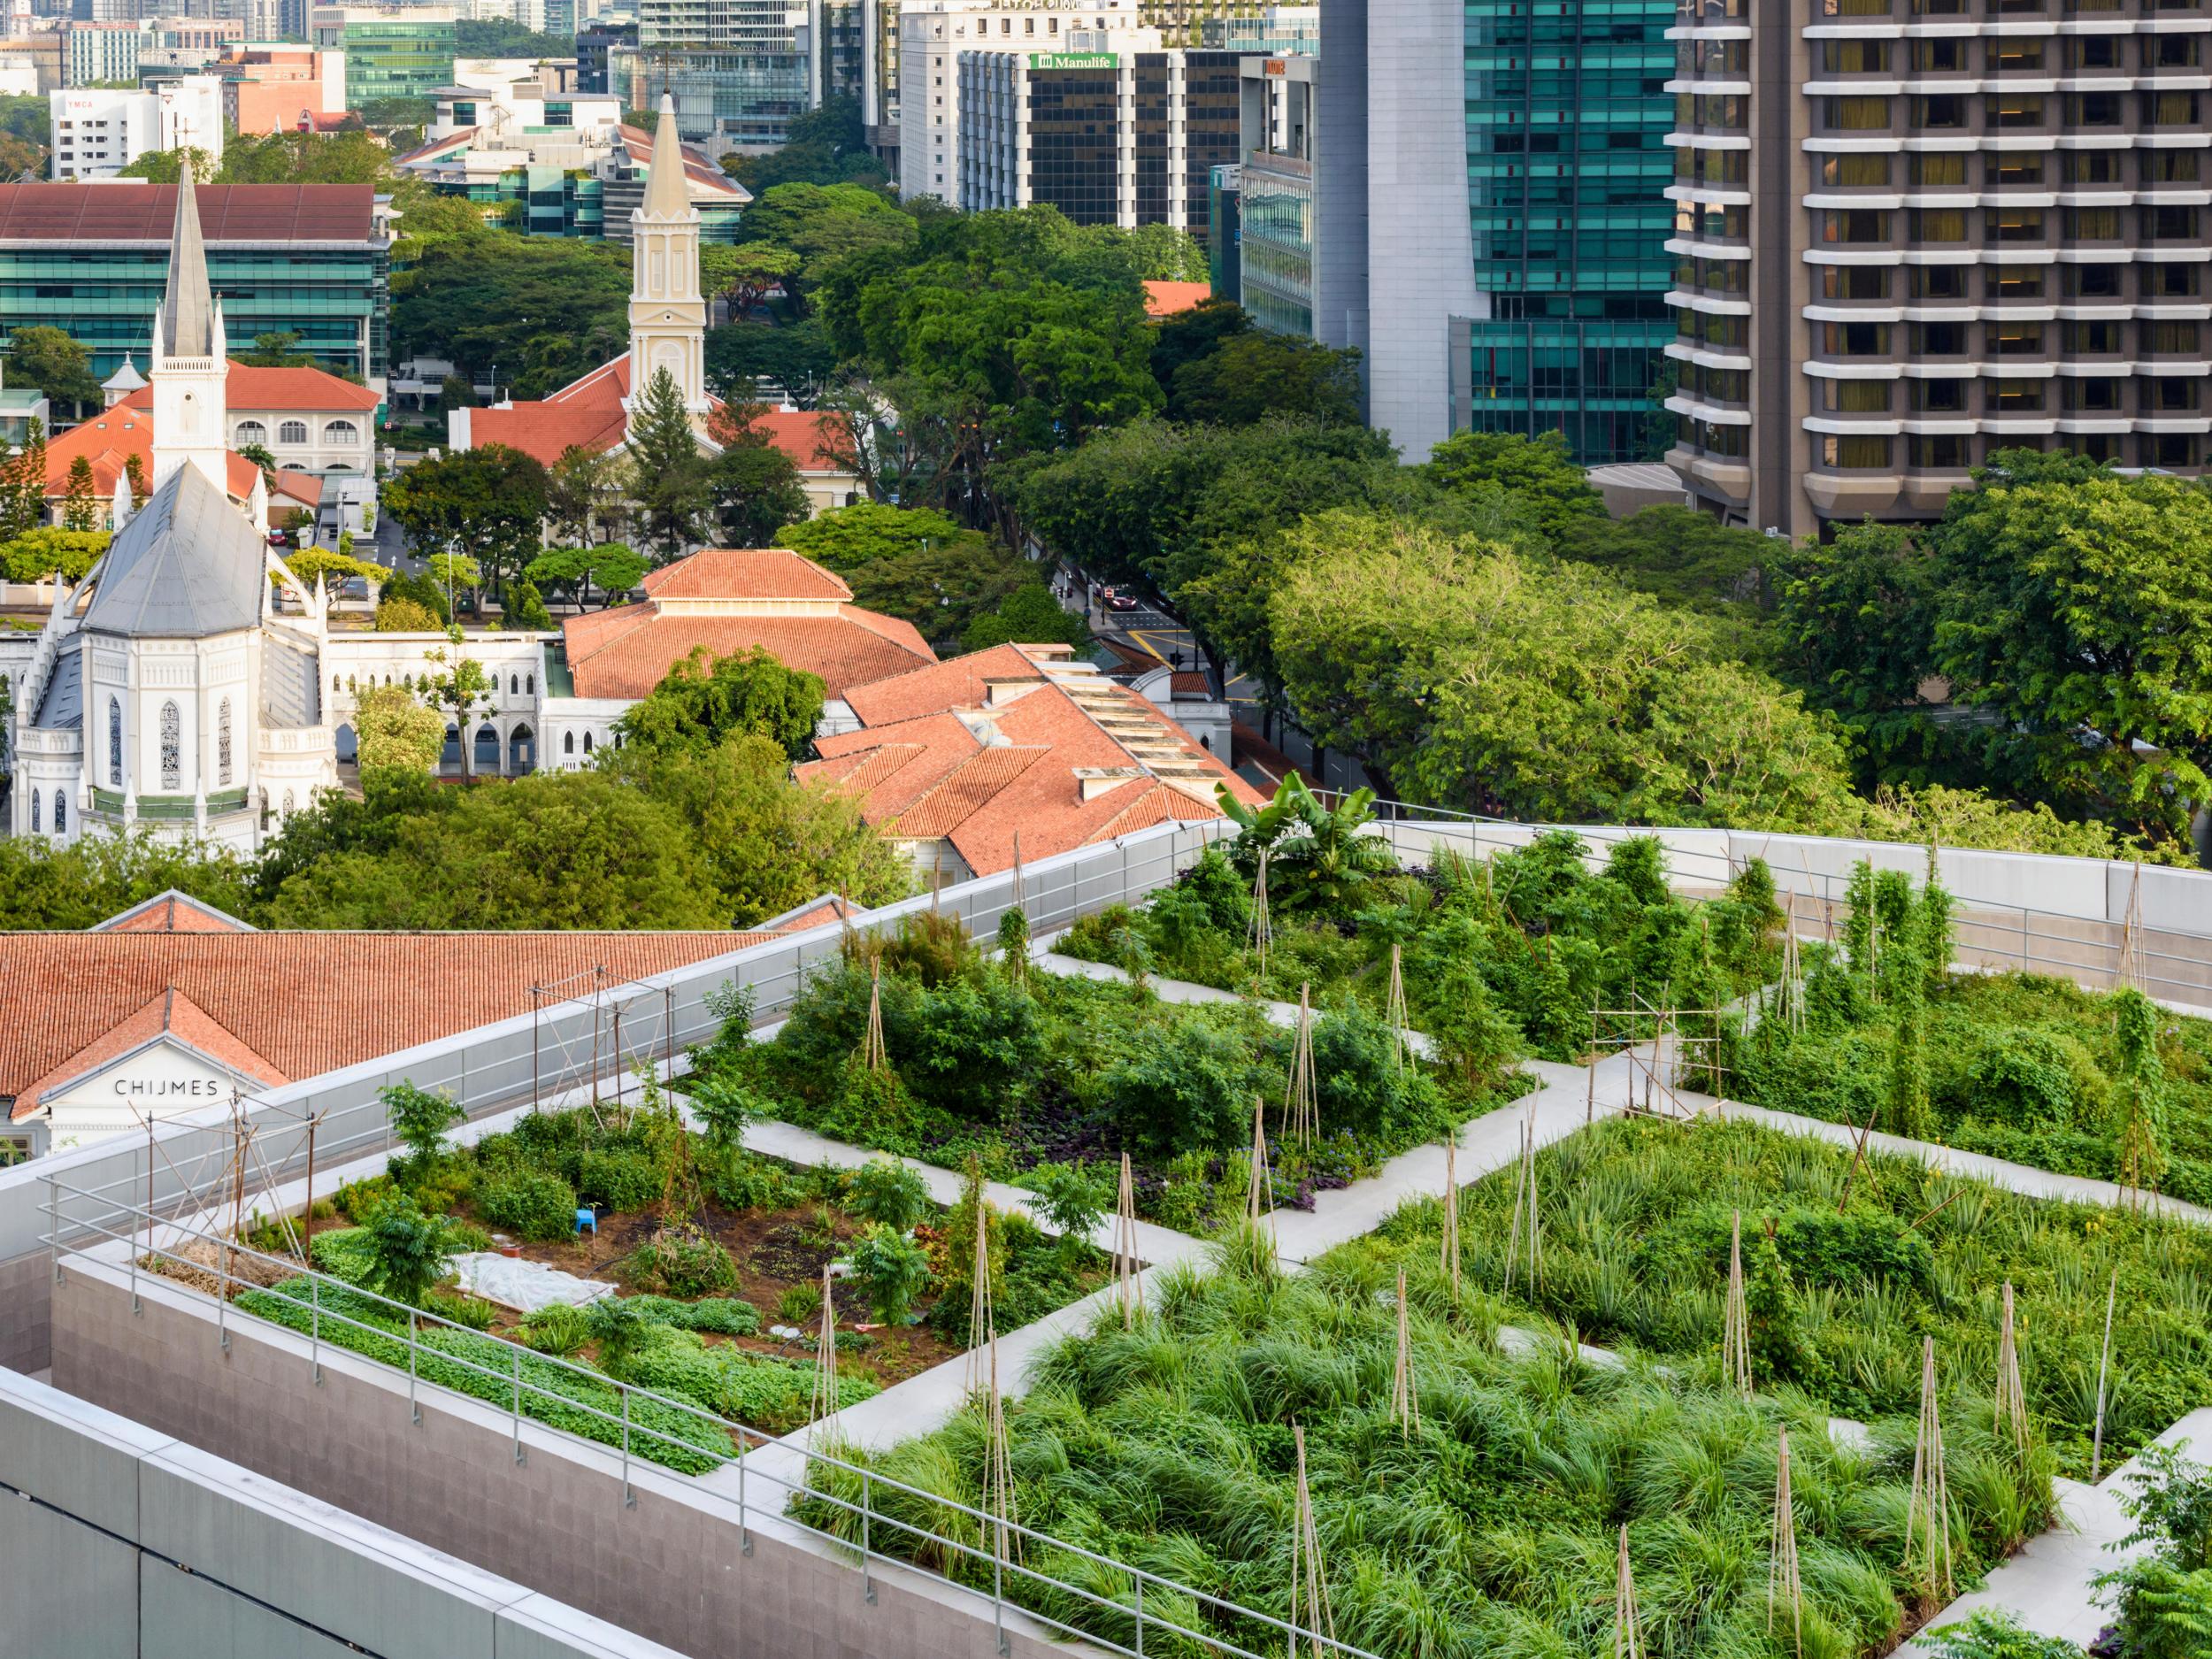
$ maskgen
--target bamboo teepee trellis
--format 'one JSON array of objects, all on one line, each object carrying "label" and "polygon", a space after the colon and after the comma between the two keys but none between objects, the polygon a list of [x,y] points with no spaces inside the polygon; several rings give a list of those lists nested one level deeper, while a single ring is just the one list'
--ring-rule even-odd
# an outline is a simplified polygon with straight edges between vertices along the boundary
[{"label": "bamboo teepee trellis", "polygon": [[1724,1303],[1723,1368],[1724,1384],[1747,1399],[1753,1391],[1748,1340],[1747,1305],[1741,1249],[1741,1218],[1740,1209],[1732,1215],[1729,1275]]},{"label": "bamboo teepee trellis", "polygon": [[1938,1395],[1935,1350],[1932,1337],[1924,1338],[1924,1360],[1919,1423],[1906,1527],[1905,1570],[1932,1600],[1948,1601],[1954,1588],[1947,1471]]},{"label": "bamboo teepee trellis", "polygon": [[1272,1197],[1272,1179],[1264,1131],[1263,1103],[1256,1094],[1252,1148],[1250,1152],[1248,1189],[1248,1219],[1256,1227],[1271,1227]]},{"label": "bamboo teepee trellis", "polygon": [[2030,1436],[2021,1378],[2016,1340],[2014,1289],[2008,1279],[2003,1283],[2001,1319],[1994,1407],[1996,1432],[2001,1437],[2008,1432],[2017,1452],[2025,1452]]},{"label": "bamboo teepee trellis", "polygon": [[1461,1289],[1461,1263],[1459,1190],[1455,1174],[1456,1138],[1448,1135],[1445,1142],[1446,1171],[1443,1201],[1441,1264],[1455,1301]]},{"label": "bamboo teepee trellis", "polygon": [[1611,1659],[1644,1659],[1645,1651],[1640,1634],[1640,1622],[1630,1559],[1627,1525],[1620,1526],[1617,1573],[1616,1626]]},{"label": "bamboo teepee trellis", "polygon": [[1301,1148],[1310,1148],[1318,1133],[1317,1095],[1312,1041],[1313,1023],[1309,984],[1301,983],[1298,1021],[1282,1118],[1283,1135]]},{"label": "bamboo teepee trellis", "polygon": [[1296,1485],[1289,1603],[1292,1625],[1287,1646],[1289,1659],[1297,1659],[1302,1634],[1311,1659],[1323,1659],[1325,1651],[1335,1648],[1333,1619],[1310,1489],[1302,1425],[1293,1425],[1296,1459]]},{"label": "bamboo teepee trellis", "polygon": [[1803,1659],[1802,1623],[1803,1602],[1791,1479],[1789,1446],[1786,1427],[1778,1431],[1778,1474],[1771,1537],[1770,1574],[1767,1598],[1767,1635],[1772,1637],[1778,1603],[1783,1604],[1790,1619],[1793,1648],[1799,1659]]},{"label": "bamboo teepee trellis", "polygon": [[1405,1439],[1418,1426],[1417,1389],[1413,1371],[1406,1273],[1402,1266],[1397,1274],[1395,1350],[1392,1408],[1393,1415]]},{"label": "bamboo teepee trellis", "polygon": [[871,1071],[881,1071],[887,1067],[880,1002],[880,958],[871,962],[872,986],[867,1024],[861,1056],[864,1067]]},{"label": "bamboo teepee trellis", "polygon": [[809,1450],[818,1451],[835,1443],[839,1438],[837,1421],[839,1401],[836,1362],[833,1283],[829,1263],[824,1263],[816,1369],[810,1401],[811,1421],[808,1432]]},{"label": "bamboo teepee trellis", "polygon": [[1394,941],[1391,947],[1389,979],[1385,1018],[1391,1032],[1394,1069],[1402,1072],[1412,1058],[1408,1011],[1402,976],[1402,946]]},{"label": "bamboo teepee trellis", "polygon": [[1540,1240],[1533,1114],[1534,1102],[1522,1130],[1520,1163],[1517,1172],[1514,1205],[1505,1258],[1504,1290],[1510,1294],[1517,1271],[1525,1265],[1525,1278],[1532,1297],[1536,1294],[1540,1279]]},{"label": "bamboo teepee trellis", "polygon": [[1262,848],[1257,856],[1256,874],[1251,901],[1248,943],[1255,959],[1255,994],[1258,995],[1264,987],[1267,955],[1271,943],[1271,928],[1268,901],[1269,851]]},{"label": "bamboo teepee trellis", "polygon": [[986,1507],[992,1518],[995,1558],[1002,1563],[1019,1557],[1018,1523],[1010,1466],[1010,1441],[999,1379],[995,1331],[992,1331],[987,1342],[987,1429],[989,1443],[986,1474]]},{"label": "bamboo teepee trellis", "polygon": [[1125,1151],[1122,1154],[1113,1247],[1117,1295],[1122,1309],[1125,1328],[1133,1328],[1144,1311],[1142,1283],[1137,1240],[1133,1171],[1130,1155]]},{"label": "bamboo teepee trellis", "polygon": [[995,1343],[995,1331],[990,1275],[987,1206],[979,1191],[976,1204],[976,1221],[972,1275],[970,1341],[965,1379],[967,1391],[972,1397],[989,1385],[989,1368],[995,1358],[986,1354],[986,1347]]}]

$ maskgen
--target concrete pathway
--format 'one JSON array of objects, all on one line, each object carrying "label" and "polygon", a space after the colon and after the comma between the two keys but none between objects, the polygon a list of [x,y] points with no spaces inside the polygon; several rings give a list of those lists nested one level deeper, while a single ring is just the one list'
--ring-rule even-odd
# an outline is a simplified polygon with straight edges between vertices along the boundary
[{"label": "concrete pathway", "polygon": [[[1254,1001],[1271,1022],[1286,1029],[1295,1029],[1299,1015],[1299,1005],[1279,1001],[1249,999],[1240,994],[1202,984],[1148,974],[1143,984],[1164,1002],[1179,1004],[1233,1003]],[[1081,978],[1101,982],[1133,983],[1135,976],[1117,966],[1041,949],[1033,954],[1033,964],[1044,971],[1064,977]],[[1404,1033],[1416,1053],[1425,1058],[1432,1057],[1433,1045],[1425,1034],[1408,1029]]]}]

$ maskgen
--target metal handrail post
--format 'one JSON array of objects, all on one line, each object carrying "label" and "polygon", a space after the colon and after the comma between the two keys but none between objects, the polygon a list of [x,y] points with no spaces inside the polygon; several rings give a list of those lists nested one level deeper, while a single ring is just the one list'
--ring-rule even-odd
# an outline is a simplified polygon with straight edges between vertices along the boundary
[{"label": "metal handrail post", "polygon": [[519,1465],[525,1462],[525,1453],[519,1433],[521,1383],[520,1371],[520,1347],[517,1346],[511,1349],[512,1359],[512,1423],[515,1462]]},{"label": "metal handrail post", "polygon": [[1138,1659],[1143,1659],[1144,1645],[1145,1615],[1143,1609],[1143,1578],[1141,1573],[1134,1576],[1135,1653]]},{"label": "metal handrail post", "polygon": [[862,1471],[862,1547],[864,1600],[872,1606],[876,1601],[876,1593],[872,1573],[871,1540],[871,1475],[864,1468]]},{"label": "metal handrail post", "polygon": [[625,1508],[635,1508],[635,1498],[630,1479],[630,1436],[631,1395],[627,1386],[619,1389],[622,1409],[621,1432],[622,1486]]},{"label": "metal handrail post", "polygon": [[58,1286],[64,1280],[59,1261],[59,1237],[60,1225],[57,1184],[53,1177],[49,1175],[42,1178],[47,1189],[47,1208],[50,1222],[50,1261],[52,1282]]},{"label": "metal handrail post", "polygon": [[320,1275],[311,1276],[311,1369],[313,1380],[319,1386],[322,1379],[319,1360],[319,1294]]},{"label": "metal handrail post", "polygon": [[752,1550],[748,1517],[746,1494],[746,1480],[748,1459],[743,1432],[741,1429],[738,1440],[738,1484],[737,1502],[740,1530],[740,1547],[741,1555],[750,1556]]},{"label": "metal handrail post", "polygon": [[409,1325],[408,1343],[409,1398],[411,1423],[419,1427],[422,1421],[418,1393],[418,1372],[419,1342],[417,1312],[411,1306],[408,1311]]}]

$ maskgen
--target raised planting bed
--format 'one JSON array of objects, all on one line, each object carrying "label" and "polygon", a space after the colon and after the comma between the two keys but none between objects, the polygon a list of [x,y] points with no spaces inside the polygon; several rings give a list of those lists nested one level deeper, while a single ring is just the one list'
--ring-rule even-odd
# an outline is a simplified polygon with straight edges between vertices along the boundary
[{"label": "raised planting bed", "polygon": [[1302,985],[1325,1003],[1355,1000],[1378,1016],[1387,1008],[1391,947],[1399,946],[1409,1023],[1436,1041],[1440,1058],[1482,1071],[1505,1055],[1528,1053],[1559,1061],[1580,1058],[1591,1048],[1594,1010],[1602,1010],[1601,1036],[1647,1034],[1649,1024],[1621,1018],[1638,1010],[1714,1010],[1770,981],[1780,960],[1774,933],[1783,919],[1766,867],[1754,860],[1726,895],[1693,905],[1668,891],[1662,844],[1647,837],[1614,843],[1602,873],[1589,872],[1585,844],[1570,832],[1555,832],[1482,864],[1440,848],[1436,864],[1422,870],[1376,872],[1342,898],[1324,897],[1290,883],[1279,896],[1277,866],[1270,863],[1271,940],[1263,965],[1251,930],[1257,855],[1243,842],[1213,849],[1140,910],[1117,904],[1078,922],[1054,947],[1067,956],[1294,1002]]},{"label": "raised planting bed", "polygon": [[[463,1150],[439,1144],[437,1101],[401,1087],[394,1114],[423,1113],[417,1150],[396,1156],[389,1173],[342,1188],[307,1241],[324,1286],[262,1262],[239,1306],[304,1330],[315,1302],[372,1328],[325,1318],[324,1340],[404,1365],[379,1332],[404,1332],[411,1306],[428,1342],[491,1367],[486,1379],[453,1365],[434,1380],[504,1402],[514,1356],[501,1338],[585,1370],[523,1360],[526,1379],[564,1398],[603,1392],[590,1374],[600,1371],[772,1435],[801,1426],[811,1417],[824,1269],[832,1268],[841,1407],[964,1354],[969,1347],[977,1205],[984,1208],[998,1328],[1015,1329],[1103,1285],[1109,1263],[1084,1237],[1048,1238],[1026,1215],[1002,1213],[984,1200],[979,1177],[951,1210],[932,1202],[919,1177],[886,1160],[858,1171],[800,1170],[687,1132],[668,1100],[648,1087],[642,1102],[534,1114]],[[449,1265],[454,1254],[500,1248],[575,1279],[617,1287],[581,1307],[557,1303],[527,1313],[457,1289]],[[703,1444],[726,1453],[731,1437],[720,1427],[696,1419],[671,1442],[638,1447],[640,1454],[689,1469]],[[284,1223],[256,1222],[245,1241],[271,1257],[292,1246]],[[559,1413],[559,1398],[528,1400],[526,1414]],[[203,1268],[173,1263],[168,1270],[212,1286]],[[596,1230],[578,1231],[579,1207],[594,1210]]]},{"label": "raised planting bed", "polygon": [[[1719,1376],[1732,1217],[1740,1210],[1754,1377],[1760,1388],[1787,1388],[1842,1417],[1863,1418],[1916,1409],[1924,1335],[1935,1338],[1946,1386],[1992,1417],[2004,1282],[2015,1287],[2019,1364],[2031,1426],[2066,1474],[2089,1475],[2100,1359],[2111,1274],[2119,1272],[2102,1464],[2106,1471],[2189,1410],[2212,1402],[2212,1231],[2133,1213],[2020,1197],[1902,1160],[1872,1156],[1854,1173],[1852,1150],[1739,1123],[1679,1124],[1641,1118],[1601,1123],[1549,1148],[1536,1158],[1542,1268],[1536,1290],[1528,1289],[1523,1246],[1512,1299],[1601,1346],[1643,1349],[1695,1376]],[[1517,1171],[1509,1169],[1461,1191],[1462,1269],[1470,1285],[1502,1289]],[[1439,1272],[1443,1205],[1435,1198],[1407,1205],[1376,1233],[1345,1248],[1384,1271],[1402,1262],[1419,1280]]]},{"label": "raised planting bed", "polygon": [[[1432,1271],[1411,1287],[1408,1336],[1417,1423],[1406,1426],[1393,1411],[1398,1344],[1394,1271],[1365,1251],[1336,1251],[1293,1279],[1228,1262],[1213,1276],[1178,1269],[1156,1285],[1137,1329],[1111,1316],[1045,1356],[1006,1418],[1015,1507],[1020,1524],[1276,1618],[1290,1618],[1297,1428],[1304,1434],[1314,1525],[1336,1637],[1387,1658],[1571,1659],[1613,1652],[1617,1547],[1626,1526],[1646,1652],[1658,1659],[1774,1659],[1796,1653],[1786,1601],[1769,1635],[1768,1594],[1779,1430],[1788,1428],[1805,1610],[1802,1653],[1828,1659],[1882,1654],[1941,1603],[1903,1572],[1916,1421],[1878,1422],[1865,1447],[1840,1444],[1803,1397],[1744,1397],[1636,1361],[1614,1368],[1583,1362],[1563,1342],[1509,1358],[1496,1345],[1497,1299],[1469,1289],[1455,1299]],[[1959,1576],[1968,1579],[2046,1525],[2051,1507],[2048,1455],[1994,1444],[1986,1409],[1962,1402],[1943,1418]],[[988,1419],[973,1409],[942,1429],[869,1460],[880,1472],[941,1498],[987,1508]],[[1282,1633],[1149,1585],[1143,1601],[1256,1654],[1283,1651]],[[1008,1574],[1010,1591],[1051,1616],[1133,1649],[1133,1620]],[[1128,1605],[1127,1578],[1031,1539],[1024,1563]],[[878,1514],[942,1528],[946,1513],[926,1499],[876,1486]],[[857,1523],[818,1497],[798,1506],[814,1524],[851,1532]],[[824,1488],[856,1502],[858,1480],[824,1474]],[[902,1532],[877,1519],[876,1548],[896,1548]],[[989,1556],[955,1570],[988,1580]]]},{"label": "raised planting bed", "polygon": [[797,1123],[833,1138],[960,1168],[971,1163],[995,1179],[1033,1179],[1041,1170],[1087,1166],[1110,1184],[1125,1150],[1138,1166],[1141,1211],[1181,1230],[1202,1232],[1243,1213],[1256,1102],[1265,1102],[1276,1203],[1310,1203],[1314,1189],[1343,1185],[1508,1097],[1500,1067],[1474,1077],[1394,1053],[1390,1029],[1357,1002],[1319,1011],[1310,1036],[1317,1134],[1278,1137],[1299,1039],[1248,1003],[1177,1004],[1145,987],[1046,974],[1015,953],[987,957],[962,935],[953,918],[919,915],[879,950],[856,935],[843,956],[812,974],[772,1041],[749,1042],[741,1011],[718,1043],[695,1052],[687,1090],[710,1120],[768,1118]]}]

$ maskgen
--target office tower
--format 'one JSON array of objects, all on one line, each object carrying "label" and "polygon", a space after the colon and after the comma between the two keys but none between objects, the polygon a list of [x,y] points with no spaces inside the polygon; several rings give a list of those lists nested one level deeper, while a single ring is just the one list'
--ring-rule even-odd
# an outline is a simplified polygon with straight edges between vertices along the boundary
[{"label": "office tower", "polygon": [[1932,518],[1992,449],[2071,448],[2124,465],[2193,472],[2203,465],[2208,419],[2207,260],[2208,9],[2201,0],[1687,0],[1678,20],[1674,280],[1677,443],[1668,457],[1701,502],[1728,520],[1802,536],[1835,522]]}]

